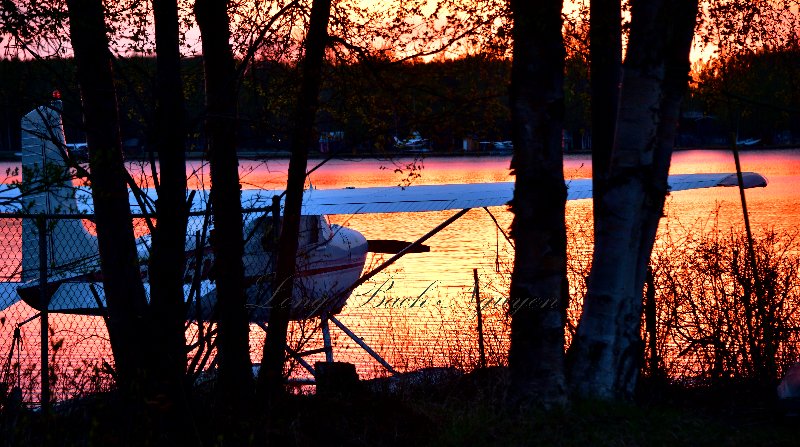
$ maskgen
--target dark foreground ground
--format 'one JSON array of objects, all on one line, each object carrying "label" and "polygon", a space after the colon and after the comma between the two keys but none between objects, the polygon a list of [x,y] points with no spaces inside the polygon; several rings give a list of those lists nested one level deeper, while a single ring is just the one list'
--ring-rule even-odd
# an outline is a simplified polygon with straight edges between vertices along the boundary
[{"label": "dark foreground ground", "polygon": [[770,445],[800,445],[800,420],[782,414],[770,390],[740,384],[714,388],[690,388],[674,385],[654,386],[645,382],[641,388],[637,402],[625,404],[579,401],[565,409],[552,411],[508,409],[504,403],[506,398],[502,381],[484,376],[466,376],[433,386],[414,385],[383,391],[361,389],[357,392],[324,396],[296,395],[288,398],[284,410],[270,428],[255,410],[236,422],[231,435],[220,435],[219,424],[224,419],[198,397],[186,414],[192,416],[181,421],[160,420],[141,423],[116,404],[113,396],[96,396],[58,408],[47,422],[37,413],[3,413],[1,417],[0,445],[18,446],[126,446],[130,445],[205,446],[223,445],[320,446],[525,446],[533,445],[620,446],[693,445],[703,446]]}]

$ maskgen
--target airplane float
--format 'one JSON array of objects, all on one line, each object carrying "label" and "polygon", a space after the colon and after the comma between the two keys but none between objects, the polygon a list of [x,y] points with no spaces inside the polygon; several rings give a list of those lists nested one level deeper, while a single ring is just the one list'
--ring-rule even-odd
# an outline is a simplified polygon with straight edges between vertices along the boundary
[{"label": "airplane float", "polygon": [[[329,318],[384,365],[393,370],[335,318],[357,286],[407,253],[425,251],[424,242],[471,209],[506,205],[513,197],[514,182],[457,184],[306,190],[303,199],[299,253],[291,315],[296,320],[322,316],[325,331]],[[50,105],[37,108],[22,118],[22,189],[10,186],[0,190],[0,212],[22,219],[22,261],[20,281],[0,283],[0,311],[21,299],[39,311],[44,309],[40,285],[42,278],[47,282],[48,312],[94,315],[102,315],[105,305],[102,283],[99,279],[99,257],[96,238],[82,223],[93,213],[90,188],[74,185],[69,175],[48,184],[42,179],[52,178],[51,172],[69,174],[59,100]],[[273,218],[270,211],[276,191],[244,189],[240,197],[245,211],[244,228],[245,250],[244,261],[251,321],[263,325],[268,319],[271,284],[273,249],[270,245]],[[214,262],[205,236],[214,224],[208,222],[208,190],[187,191],[191,207],[190,228],[205,228],[204,235],[187,237],[186,250],[187,257],[185,293],[188,319],[212,320],[216,299],[215,286],[202,267]],[[327,223],[326,215],[347,214],[442,211],[458,210],[455,214],[413,243],[394,241],[369,241],[355,229]],[[671,175],[668,179],[671,191],[738,185],[736,173]],[[139,217],[152,213],[147,204],[158,198],[155,189],[144,189],[129,196],[132,213]],[[577,179],[568,181],[568,200],[591,199],[591,179]],[[39,214],[46,215],[49,221],[46,232],[47,272],[43,277],[40,262],[41,240],[36,219]],[[146,291],[150,236],[146,234],[136,240]],[[371,272],[362,274],[369,250],[395,254]],[[766,186],[766,179],[755,173],[743,173],[745,188]]]}]

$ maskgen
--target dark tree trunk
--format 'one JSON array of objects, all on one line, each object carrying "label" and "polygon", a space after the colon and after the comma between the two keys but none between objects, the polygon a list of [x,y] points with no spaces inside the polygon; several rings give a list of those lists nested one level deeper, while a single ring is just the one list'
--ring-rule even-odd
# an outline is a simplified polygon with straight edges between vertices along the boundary
[{"label": "dark tree trunk", "polygon": [[220,403],[233,411],[242,411],[245,402],[252,392],[253,383],[249,353],[249,329],[244,281],[243,254],[243,226],[236,146],[237,104],[235,63],[229,42],[230,34],[226,0],[198,0],[195,4],[195,16],[201,31],[206,93],[206,128],[211,180],[211,203],[213,212],[214,232],[212,247],[215,257],[218,326],[219,330],[217,341],[219,360],[219,393]]},{"label": "dark tree trunk", "polygon": [[517,0],[511,2],[514,24],[514,43],[511,88],[511,98],[514,154],[511,166],[516,178],[512,210],[514,214],[512,233],[515,243],[515,259],[510,292],[510,311],[512,315],[509,361],[515,403],[534,403],[549,406],[566,404],[566,393],[564,367],[564,329],[566,309],[566,241],[565,218],[566,190],[563,174],[563,153],[561,145],[564,109],[563,89],[564,51],[562,36],[561,1],[528,2]]},{"label": "dark tree trunk", "polygon": [[156,207],[157,226],[152,236],[152,249],[149,272],[154,362],[160,377],[159,390],[174,402],[182,400],[183,378],[186,367],[186,358],[184,324],[185,320],[183,278],[185,263],[185,245],[187,218],[186,195],[184,103],[180,67],[177,0],[153,0],[155,22],[157,74],[155,120],[156,145],[159,157],[160,175]]},{"label": "dark tree trunk", "polygon": [[687,82],[689,47],[695,23],[697,0],[665,1],[639,1],[632,2],[632,29],[624,70],[619,117],[606,190],[601,197],[595,224],[596,228],[593,264],[580,323],[572,348],[575,362],[571,372],[571,378],[576,392],[582,395],[608,399],[617,399],[631,396],[638,376],[641,347],[642,292],[647,266],[664,200],[670,158],[680,98],[679,94]]},{"label": "dark tree trunk", "polygon": [[[604,180],[608,174],[618,111],[619,87],[621,80],[621,60],[622,56],[621,39],[621,0],[591,0],[590,5],[590,76],[591,98],[591,135],[593,196],[596,203],[604,190]],[[595,214],[599,207],[595,206]]]},{"label": "dark tree trunk", "polygon": [[273,296],[267,336],[259,379],[259,394],[268,400],[268,405],[272,408],[280,398],[283,392],[283,370],[290,305],[293,291],[292,287],[296,266],[301,209],[307,167],[308,149],[313,142],[311,137],[318,103],[319,88],[324,54],[328,39],[327,31],[330,14],[331,0],[314,0],[312,7],[308,31],[305,43],[305,56],[303,61],[301,85],[295,115],[291,146],[291,156],[288,175],[285,203],[276,263],[275,292]]},{"label": "dark tree trunk", "polygon": [[146,343],[141,340],[142,333],[150,329],[144,324],[147,305],[139,268],[128,198],[125,170],[121,148],[118,111],[102,2],[98,0],[68,0],[71,40],[77,67],[77,75],[81,90],[90,160],[91,181],[104,291],[108,307],[108,327],[119,387],[130,395],[142,384],[137,382],[147,369]]}]

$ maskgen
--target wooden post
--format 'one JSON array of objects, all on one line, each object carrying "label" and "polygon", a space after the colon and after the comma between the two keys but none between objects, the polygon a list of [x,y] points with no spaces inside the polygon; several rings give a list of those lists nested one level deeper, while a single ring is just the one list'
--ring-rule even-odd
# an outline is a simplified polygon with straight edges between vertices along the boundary
[{"label": "wooden post", "polygon": [[657,341],[657,317],[655,301],[655,287],[652,267],[648,266],[646,280],[645,307],[645,319],[646,331],[648,335],[649,357],[649,367],[651,378],[657,377],[660,361],[658,356]]},{"label": "wooden post", "polygon": [[486,362],[483,335],[482,313],[480,299],[479,281],[478,277],[477,268],[473,268],[474,286],[474,291],[473,293],[475,297],[477,320],[478,341],[479,351],[479,368],[486,368]]},{"label": "wooden post", "polygon": [[316,391],[317,395],[324,396],[351,396],[358,391],[360,387],[359,378],[354,364],[342,362],[315,362]]},{"label": "wooden post", "polygon": [[40,320],[41,366],[41,407],[44,416],[49,415],[50,405],[49,372],[49,327],[48,314],[49,300],[47,278],[48,257],[46,232],[47,221],[43,215],[37,219],[39,235],[38,241],[39,245],[39,266],[40,300],[41,305]]}]

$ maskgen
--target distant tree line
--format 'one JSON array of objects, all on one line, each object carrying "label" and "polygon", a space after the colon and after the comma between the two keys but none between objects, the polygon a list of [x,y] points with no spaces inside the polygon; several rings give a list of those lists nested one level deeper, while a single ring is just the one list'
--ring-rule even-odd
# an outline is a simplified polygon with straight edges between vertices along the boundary
[{"label": "distant tree line", "polygon": [[[476,142],[509,140],[511,135],[508,90],[511,61],[484,55],[451,60],[394,62],[386,61],[325,66],[316,126],[317,132],[341,132],[332,146],[347,153],[376,153],[393,149],[393,137],[405,138],[415,131],[430,140],[432,150],[439,152],[461,152],[464,137]],[[741,138],[757,138],[767,145],[797,144],[800,133],[800,49],[755,51],[709,62],[697,73],[684,104],[677,144],[688,148],[726,144],[729,131],[737,131]],[[73,59],[0,60],[0,152],[19,152],[19,117],[48,100],[54,89],[63,96],[65,129],[68,142],[85,141]],[[296,96],[297,66],[271,61],[255,62],[242,77],[239,92],[239,150],[288,150],[291,113]],[[152,150],[154,139],[152,134],[155,63],[153,58],[116,59],[125,75],[118,83],[123,145],[130,156]],[[569,137],[567,150],[588,150],[592,127],[589,117],[591,105],[589,70],[583,55],[575,53],[565,60],[565,108],[564,129]],[[207,144],[201,118],[204,114],[201,58],[182,59],[189,134],[187,151],[202,151]]]},{"label": "distant tree line", "polygon": [[[481,55],[451,60],[394,62],[387,60],[325,66],[316,123],[317,132],[340,132],[343,137],[335,146],[348,152],[370,153],[393,149],[394,137],[404,139],[415,131],[428,139],[433,150],[444,152],[461,150],[464,137],[476,142],[511,140],[508,89],[510,74],[510,60]],[[46,60],[0,60],[0,79],[4,87],[0,93],[0,151],[19,152],[19,118],[35,107],[47,101],[54,90],[58,90],[63,97],[65,130],[68,142],[86,141],[73,59],[50,59]],[[272,61],[260,61],[252,64],[239,81],[239,150],[288,150],[291,114],[296,96],[298,66]],[[138,57],[114,60],[122,74],[117,81],[123,144],[129,154],[152,150],[155,138],[152,134],[155,66],[155,58]],[[200,58],[185,58],[181,62],[187,108],[188,150],[201,152],[207,143],[201,120],[204,115],[202,62]],[[571,134],[580,135],[588,132],[589,95],[586,65],[577,58],[568,60],[566,79],[566,127]]]},{"label": "distant tree line", "polygon": [[730,57],[712,60],[698,73],[698,82],[691,94],[691,107],[695,110],[704,112],[706,116],[715,121],[713,127],[736,132],[740,139],[749,138],[761,139],[764,145],[786,145],[800,143],[800,49],[791,47],[779,50],[766,48],[740,53]]}]

